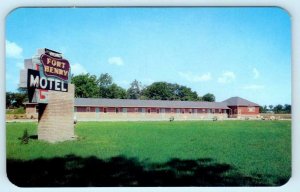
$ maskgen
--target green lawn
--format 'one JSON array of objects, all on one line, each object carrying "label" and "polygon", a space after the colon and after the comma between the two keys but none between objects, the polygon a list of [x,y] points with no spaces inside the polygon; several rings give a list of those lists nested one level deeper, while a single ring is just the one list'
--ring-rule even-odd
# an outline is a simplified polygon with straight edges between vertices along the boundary
[{"label": "green lawn", "polygon": [[[181,122],[81,122],[77,124],[75,130],[78,140],[51,144],[31,138],[28,144],[22,144],[18,138],[22,136],[26,128],[30,135],[37,135],[37,123],[7,123],[7,148],[8,172],[12,179],[25,179],[15,177],[13,173],[17,173],[22,167],[20,163],[14,168],[10,168],[14,163],[23,162],[30,162],[30,166],[36,160],[47,160],[55,158],[59,159],[74,158],[71,162],[75,163],[72,169],[83,171],[83,161],[88,160],[92,157],[99,160],[98,164],[107,162],[104,167],[109,167],[117,156],[127,163],[134,159],[135,163],[135,170],[140,170],[139,175],[148,178],[153,172],[158,175],[163,170],[170,174],[170,178],[181,178],[182,185],[203,186],[215,185],[280,185],[287,181],[291,174],[291,121],[183,121]],[[129,178],[125,170],[125,176],[118,176],[118,183],[105,183],[97,184],[96,179],[90,182],[90,186],[143,186],[143,181],[131,179],[125,181],[120,179]],[[154,183],[144,183],[144,185],[173,186],[181,182],[172,181],[163,179]],[[209,182],[203,183],[200,178],[205,177],[198,174],[206,172],[206,178],[211,177]],[[251,179],[251,182],[232,182],[238,178]],[[62,186],[56,180],[48,185]],[[188,177],[194,179],[195,183],[189,183]],[[171,166],[174,173],[166,169]],[[229,177],[234,171],[235,177]],[[72,181],[64,185],[77,183]],[[89,185],[87,181],[81,185]],[[28,186],[30,182],[21,184]],[[227,178],[220,182],[220,178]],[[112,172],[105,169],[108,174]],[[175,160],[177,166],[173,166]],[[152,165],[151,174],[149,170]],[[43,185],[42,182],[36,185]],[[117,164],[123,169],[122,165]],[[181,173],[183,168],[185,172]]]}]

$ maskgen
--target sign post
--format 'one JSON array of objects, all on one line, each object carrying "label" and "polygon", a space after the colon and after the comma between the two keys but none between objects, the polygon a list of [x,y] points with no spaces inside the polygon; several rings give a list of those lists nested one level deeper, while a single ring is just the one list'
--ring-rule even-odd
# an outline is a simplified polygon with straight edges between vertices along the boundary
[{"label": "sign post", "polygon": [[29,103],[38,103],[38,139],[52,142],[71,140],[75,138],[74,131],[74,94],[75,90],[74,85],[70,83],[71,79],[71,68],[69,62],[63,57],[61,53],[46,48],[44,49],[38,49],[37,54],[30,59],[25,59],[25,69],[21,71],[20,82],[20,87],[26,87],[28,90]]}]

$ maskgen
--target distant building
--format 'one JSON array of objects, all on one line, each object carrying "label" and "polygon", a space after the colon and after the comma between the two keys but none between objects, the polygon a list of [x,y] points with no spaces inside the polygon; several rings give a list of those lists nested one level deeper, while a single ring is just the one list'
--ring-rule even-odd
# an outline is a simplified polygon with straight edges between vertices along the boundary
[{"label": "distant building", "polygon": [[[144,100],[122,99],[85,98],[75,98],[74,113],[75,117],[78,121],[82,120],[93,121],[144,121],[167,120],[172,117],[176,120],[191,120],[212,119],[216,116],[218,119],[235,118],[243,118],[247,117],[252,118],[256,118],[259,114],[259,105],[245,99],[238,97],[233,97],[221,102],[184,101],[156,100]],[[38,114],[37,103],[25,103],[27,116],[37,118]]]},{"label": "distant building", "polygon": [[222,102],[224,103],[230,108],[229,112],[229,116],[231,117],[250,116],[255,116],[259,114],[259,105],[257,104],[242,98],[238,97],[232,97]]}]

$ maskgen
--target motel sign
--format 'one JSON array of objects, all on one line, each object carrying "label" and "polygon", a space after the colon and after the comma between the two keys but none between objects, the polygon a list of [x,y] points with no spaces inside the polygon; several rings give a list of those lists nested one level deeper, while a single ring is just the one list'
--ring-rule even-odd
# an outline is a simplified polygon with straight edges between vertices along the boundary
[{"label": "motel sign", "polygon": [[33,88],[46,90],[50,90],[66,92],[68,91],[68,84],[61,80],[53,78],[42,77],[39,75],[39,71],[28,69],[28,77],[27,81],[28,83],[27,87],[29,88]]},{"label": "motel sign", "polygon": [[40,60],[43,66],[43,70],[44,74],[48,77],[52,77],[60,79],[66,81],[68,81],[69,77],[70,67],[69,63],[66,59],[62,59],[60,55],[56,54],[56,56],[52,56],[55,54],[49,54],[49,52],[45,52],[47,53],[41,55],[40,58]]},{"label": "motel sign", "polygon": [[61,53],[46,48],[42,49],[39,49],[37,54],[32,57],[32,59],[25,59],[25,69],[21,71],[20,80],[20,86],[28,89],[29,102],[44,103],[48,103],[48,90],[66,92],[68,92],[68,84],[70,83],[71,75],[70,65],[68,61],[63,57]]},{"label": "motel sign", "polygon": [[50,142],[56,142],[76,139],[74,131],[74,100],[75,86],[70,83],[71,79],[71,71],[69,62],[65,59],[61,53],[46,48],[38,49],[37,53],[30,59],[24,59],[24,68],[20,74],[20,83],[18,87],[27,88],[28,92],[29,103],[38,103],[38,132],[37,130],[38,139]]}]

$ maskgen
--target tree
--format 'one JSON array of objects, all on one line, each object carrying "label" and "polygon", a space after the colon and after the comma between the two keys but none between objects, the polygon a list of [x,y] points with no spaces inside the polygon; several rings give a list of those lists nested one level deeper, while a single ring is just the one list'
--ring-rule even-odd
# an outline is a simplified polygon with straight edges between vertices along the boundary
[{"label": "tree", "polygon": [[6,92],[6,108],[16,108],[24,106],[24,104],[23,104],[27,99],[27,94],[23,93],[16,93],[10,92]]},{"label": "tree", "polygon": [[158,100],[174,100],[191,101],[195,101],[200,100],[200,98],[197,93],[197,92],[190,90],[192,89],[181,85],[164,82],[154,82],[143,90],[141,96],[141,98],[151,99]]},{"label": "tree", "polygon": [[127,97],[127,95],[126,90],[114,83],[108,87],[108,95],[107,93],[106,98],[117,99],[115,98],[122,99],[126,99]]},{"label": "tree", "polygon": [[23,87],[20,87],[17,89],[19,93],[21,93],[25,95],[27,95],[28,91],[28,89]]},{"label": "tree", "polygon": [[99,82],[99,97],[102,98],[109,98],[110,93],[109,92],[110,86],[112,86],[113,80],[111,76],[107,73],[103,74],[101,74],[98,80]]},{"label": "tree", "polygon": [[283,109],[285,113],[291,113],[291,105],[287,104],[285,104]]},{"label": "tree", "polygon": [[90,75],[88,72],[87,74],[83,74],[75,76],[72,76],[71,82],[75,85],[75,97],[84,98],[94,98],[99,96],[98,93],[98,81],[96,76],[94,75]]},{"label": "tree", "polygon": [[169,100],[172,96],[172,92],[168,83],[164,82],[155,82],[150,85],[145,89],[144,94],[148,99],[161,100]]},{"label": "tree", "polygon": [[215,100],[215,96],[213,94],[209,93],[208,93],[204,95],[203,95],[202,99],[203,101],[214,102]]},{"label": "tree", "polygon": [[187,88],[189,87],[179,85],[178,89],[176,90],[175,95],[177,95],[176,100],[189,101],[194,101],[201,100],[198,96],[197,92],[191,90],[191,88]]},{"label": "tree", "polygon": [[27,94],[25,93],[16,92],[18,93],[8,92],[6,92],[6,108],[17,108],[22,107],[24,106],[24,102],[27,101]]},{"label": "tree", "polygon": [[259,112],[261,113],[265,113],[269,110],[267,110],[267,106],[265,104],[262,108],[262,106],[259,106]]},{"label": "tree", "polygon": [[15,93],[14,96],[14,101],[13,106],[16,108],[25,106],[24,105],[24,103],[27,99],[27,94],[21,93]]},{"label": "tree", "polygon": [[14,97],[12,92],[6,92],[6,108],[8,108],[12,107],[12,103],[14,102]]},{"label": "tree", "polygon": [[283,106],[280,104],[276,105],[273,109],[274,113],[282,113],[283,109]]},{"label": "tree", "polygon": [[270,112],[271,111],[273,111],[273,105],[269,105]]},{"label": "tree", "polygon": [[136,79],[130,84],[130,87],[127,91],[127,95],[129,99],[140,99],[141,97],[142,90],[142,86],[140,82],[139,83]]},{"label": "tree", "polygon": [[113,81],[113,78],[107,73],[103,73],[105,74],[101,74],[99,78],[99,83],[100,87],[105,87],[107,88],[112,85]]}]

